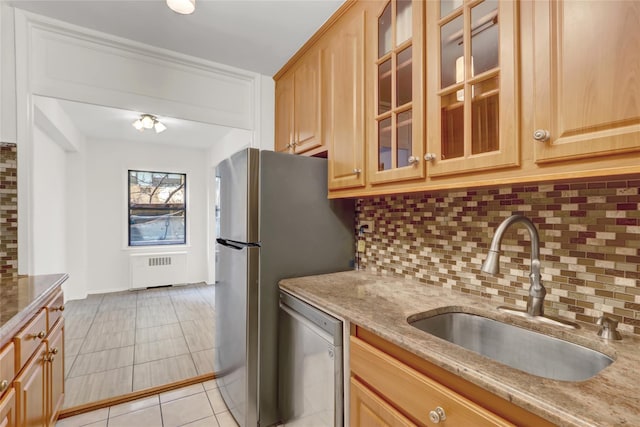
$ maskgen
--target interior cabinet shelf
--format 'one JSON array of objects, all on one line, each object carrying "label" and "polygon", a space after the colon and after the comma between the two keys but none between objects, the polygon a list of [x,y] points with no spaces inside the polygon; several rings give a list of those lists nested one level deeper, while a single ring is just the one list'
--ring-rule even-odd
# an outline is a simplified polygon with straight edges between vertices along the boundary
[{"label": "interior cabinet shelf", "polygon": [[[500,70],[501,68],[497,67],[477,75],[467,80],[467,83],[474,85],[499,76]],[[464,88],[466,82],[459,82],[441,89],[436,92],[438,96],[445,96],[454,93],[459,90]]]}]

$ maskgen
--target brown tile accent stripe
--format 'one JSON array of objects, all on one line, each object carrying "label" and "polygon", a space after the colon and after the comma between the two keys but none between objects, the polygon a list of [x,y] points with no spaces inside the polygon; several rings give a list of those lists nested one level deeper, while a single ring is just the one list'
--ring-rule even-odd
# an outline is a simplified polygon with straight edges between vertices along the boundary
[{"label": "brown tile accent stripe", "polygon": [[17,277],[17,254],[18,248],[17,235],[17,144],[0,143],[0,257],[2,261],[0,265],[0,278],[13,278]]},{"label": "brown tile accent stripe", "polygon": [[357,221],[374,220],[374,231],[357,237],[366,242],[366,248],[360,259],[360,268],[383,274],[397,275],[484,297],[500,304],[525,307],[529,285],[530,241],[527,231],[517,224],[506,233],[502,243],[501,272],[495,276],[485,275],[480,269],[495,230],[502,220],[514,213],[521,213],[533,221],[539,230],[543,281],[548,291],[545,306],[545,313],[593,323],[603,312],[619,320],[621,330],[640,335],[640,176],[620,180],[534,185],[518,185],[457,191],[446,191],[359,199],[357,205]]}]

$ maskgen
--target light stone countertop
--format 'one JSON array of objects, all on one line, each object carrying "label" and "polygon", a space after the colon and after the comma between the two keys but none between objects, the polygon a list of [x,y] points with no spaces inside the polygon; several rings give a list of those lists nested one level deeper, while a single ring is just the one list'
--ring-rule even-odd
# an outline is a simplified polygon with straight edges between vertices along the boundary
[{"label": "light stone countertop", "polygon": [[[578,331],[535,323],[498,311],[496,304],[481,298],[410,280],[364,272],[350,271],[341,273],[286,279],[280,281],[280,288],[326,311],[369,330],[391,342],[557,425],[581,427],[590,426],[640,426],[640,338],[623,332],[623,341],[606,341],[596,336],[598,328],[581,322]],[[407,323],[407,317],[427,311],[429,315],[453,310],[460,311],[481,315],[541,332],[597,350],[614,359],[614,363],[586,381],[576,382],[559,381],[538,377],[506,366],[414,328]]]},{"label": "light stone countertop", "polygon": [[24,276],[13,279],[4,279],[0,280],[0,348],[9,342],[27,320],[28,320],[41,308],[42,308],[54,289],[61,284],[68,278],[68,274],[49,274],[47,275]]}]

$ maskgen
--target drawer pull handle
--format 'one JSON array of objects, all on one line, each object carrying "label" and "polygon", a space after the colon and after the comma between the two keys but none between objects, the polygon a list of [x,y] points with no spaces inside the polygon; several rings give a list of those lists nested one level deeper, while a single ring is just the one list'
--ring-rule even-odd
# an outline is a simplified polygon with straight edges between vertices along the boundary
[{"label": "drawer pull handle", "polygon": [[45,355],[43,359],[46,362],[52,362],[56,359],[55,358],[53,355],[49,354],[50,355]]},{"label": "drawer pull handle", "polygon": [[57,355],[59,351],[57,347],[55,347],[51,349],[50,353],[54,355]]},{"label": "drawer pull handle", "polygon": [[64,305],[62,305],[58,307],[53,307],[52,306],[51,311],[64,311],[65,309]]},{"label": "drawer pull handle", "polygon": [[8,387],[9,385],[9,381],[7,380],[2,380],[0,383],[0,392],[4,392]]},{"label": "drawer pull handle", "polygon": [[446,415],[444,409],[441,407],[436,407],[435,409],[429,412],[429,418],[432,423],[437,424],[441,422],[442,421],[446,420]]},{"label": "drawer pull handle", "polygon": [[42,340],[46,336],[46,332],[44,331],[40,331],[40,332],[32,336],[34,340],[35,339],[37,338]]}]

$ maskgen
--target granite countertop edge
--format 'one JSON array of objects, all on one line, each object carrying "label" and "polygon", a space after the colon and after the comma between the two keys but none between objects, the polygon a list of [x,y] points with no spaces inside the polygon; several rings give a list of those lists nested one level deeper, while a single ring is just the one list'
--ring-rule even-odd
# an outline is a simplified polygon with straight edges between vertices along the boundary
[{"label": "granite countertop edge", "polygon": [[[624,333],[622,341],[608,342],[596,337],[596,326],[584,324],[576,331],[531,322],[496,311],[497,304],[486,299],[443,288],[436,284],[360,271],[349,272],[285,279],[280,282],[280,288],[342,319],[364,327],[391,342],[530,412],[558,425],[575,427],[592,426],[619,426],[640,425],[640,409],[635,403],[640,390],[640,353],[640,338]],[[603,352],[616,361],[591,379],[578,382],[558,381],[542,378],[511,368],[418,330],[407,323],[407,318],[418,313],[431,315],[445,311],[462,311],[486,316],[532,330],[552,335]]]},{"label": "granite countertop edge", "polygon": [[[23,306],[9,319],[3,322],[0,328],[0,348],[10,341],[12,337],[22,326],[27,321],[32,317],[38,309],[42,308],[54,289],[67,280],[69,274],[64,273],[54,274],[26,276],[11,280],[1,280],[0,286],[11,286],[23,290],[29,286],[32,295],[27,303]],[[2,301],[1,310],[5,309],[5,301]]]}]

